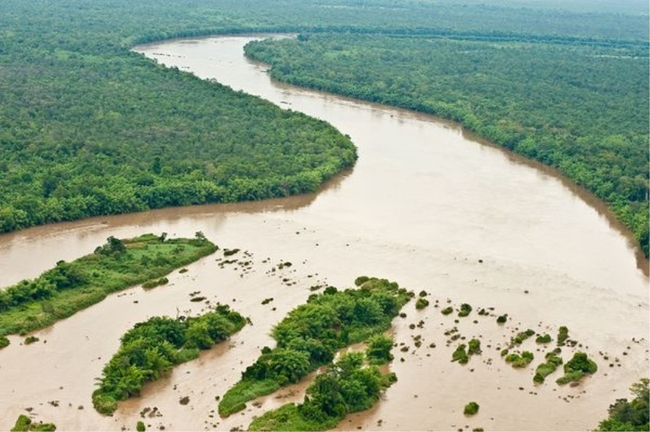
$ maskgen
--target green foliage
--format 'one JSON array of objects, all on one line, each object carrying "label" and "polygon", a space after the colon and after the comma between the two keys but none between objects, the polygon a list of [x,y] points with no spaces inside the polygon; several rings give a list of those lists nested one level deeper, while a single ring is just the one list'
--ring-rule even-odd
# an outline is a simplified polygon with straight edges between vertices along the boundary
[{"label": "green foliage", "polygon": [[476,415],[474,414],[478,413],[480,407],[479,406],[476,402],[469,402],[464,408],[464,415],[469,416]]},{"label": "green foliage", "polygon": [[136,430],[139,432],[144,432],[146,431],[146,427],[144,423],[142,421],[138,421],[136,425]]},{"label": "green foliage", "polygon": [[558,356],[555,352],[550,352],[545,355],[546,362],[541,364],[536,368],[536,372],[532,380],[537,383],[543,383],[546,377],[554,372],[563,362],[562,358]]},{"label": "green foliage", "polygon": [[511,364],[513,368],[523,368],[527,366],[534,359],[534,355],[528,351],[524,351],[520,354],[516,353],[511,353],[506,356],[505,359],[506,362]]},{"label": "green foliage", "polygon": [[564,346],[566,341],[568,338],[568,328],[565,326],[561,326],[558,331],[557,341],[557,345],[560,346]]},{"label": "green foliage", "polygon": [[543,335],[538,335],[538,337],[536,339],[536,343],[541,344],[546,344],[551,342],[552,340],[551,336],[547,333]]},{"label": "green foliage", "polygon": [[461,305],[460,310],[458,314],[459,317],[466,317],[471,313],[472,309],[471,305],[464,303],[462,304]]},{"label": "green foliage", "polygon": [[367,282],[370,278],[366,276],[360,276],[356,278],[354,282],[355,286],[360,287],[363,283]]},{"label": "green foliage", "polygon": [[552,167],[608,204],[616,215],[634,234],[647,256],[649,231],[648,102],[648,40],[631,43],[618,39],[603,43],[571,38],[541,36],[544,30],[532,25],[540,35],[534,40],[518,35],[510,37],[478,32],[471,35],[409,34],[310,34],[307,42],[293,39],[255,42],[246,47],[247,57],[271,64],[271,77],[285,82],[432,114],[462,123],[465,128],[505,148]]},{"label": "green foliage", "polygon": [[617,399],[615,403],[611,405],[608,410],[608,418],[600,422],[597,431],[650,431],[649,415],[650,411],[649,404],[650,398],[650,394],[648,385],[650,381],[648,378],[642,378],[639,382],[632,385],[630,389],[631,393],[635,396],[631,402],[626,399]]},{"label": "green foliage", "polygon": [[452,362],[458,361],[460,364],[464,364],[468,363],[469,359],[468,355],[466,351],[466,345],[464,344],[460,344],[453,353],[452,356]]},{"label": "green foliage", "polygon": [[10,340],[5,336],[0,336],[0,349],[4,348],[10,345]]},{"label": "green foliage", "polygon": [[562,386],[567,383],[580,381],[586,374],[594,374],[597,370],[597,366],[595,362],[588,358],[586,353],[578,352],[574,354],[573,358],[564,365],[564,375],[555,381]]},{"label": "green foliage", "polygon": [[468,350],[467,352],[469,356],[476,354],[480,354],[481,352],[481,347],[480,340],[473,338],[468,343]]},{"label": "green foliage", "polygon": [[390,385],[395,379],[394,374],[382,374],[376,366],[365,366],[363,353],[352,352],[344,354],[335,364],[328,367],[326,371],[316,376],[312,384],[307,388],[305,400],[302,405],[287,404],[276,410],[270,411],[255,419],[249,426],[249,430],[272,430],[277,431],[316,430],[326,430],[335,427],[346,414],[365,410],[371,407],[378,401],[381,391]]},{"label": "green foliage", "polygon": [[142,286],[144,288],[149,289],[164,285],[168,283],[169,281],[167,277],[163,277],[161,278],[145,282]]},{"label": "green foliage", "polygon": [[416,301],[415,307],[419,310],[423,309],[429,305],[430,304],[428,300],[422,297],[419,297]]},{"label": "green foliage", "polygon": [[498,324],[504,324],[507,320],[507,314],[505,314],[497,317],[497,320],[496,320]]},{"label": "green foliage", "polygon": [[176,239],[166,240],[151,234],[147,234],[133,239],[119,240],[111,237],[106,244],[97,248],[96,252],[69,263],[60,260],[54,268],[46,271],[34,280],[25,280],[0,291],[0,335],[23,333],[48,326],[60,319],[66,318],[83,309],[104,299],[107,294],[168,274],[174,269],[195,261],[215,251],[217,247],[208,240],[186,239]]},{"label": "green foliage", "polygon": [[441,313],[444,315],[448,315],[452,313],[453,311],[453,307],[449,306],[441,310]]},{"label": "green foliage", "polygon": [[24,341],[24,344],[27,345],[32,344],[40,340],[38,337],[31,335],[27,337],[26,337]]},{"label": "green foliage", "polygon": [[105,415],[116,411],[118,401],[138,394],[144,384],[158,379],[169,371],[173,366],[197,357],[200,349],[208,349],[216,343],[224,341],[232,334],[240,330],[246,323],[246,319],[236,312],[230,310],[228,306],[218,305],[215,310],[197,317],[172,319],[167,317],[153,317],[146,321],[137,324],[122,336],[119,350],[106,365],[99,380],[99,388],[94,391],[92,396],[94,408]]},{"label": "green foliage", "polygon": [[525,330],[527,331],[521,332],[520,332],[513,338],[512,343],[516,345],[520,345],[524,341],[535,334],[535,332],[530,329]]},{"label": "green foliage", "polygon": [[369,338],[367,342],[366,356],[368,363],[378,365],[385,364],[393,360],[394,356],[390,353],[393,346],[393,340],[389,337],[383,334],[379,334]]},{"label": "green foliage", "polygon": [[20,415],[16,421],[15,426],[10,430],[13,432],[43,431],[47,431],[51,432],[56,430],[56,426],[52,423],[35,423],[28,417],[24,415]]},{"label": "green foliage", "polygon": [[242,380],[226,392],[219,404],[219,415],[227,416],[244,408],[246,401],[273,391],[280,387],[297,381],[318,367],[331,362],[336,351],[348,345],[366,340],[374,335],[381,334],[389,328],[392,320],[411,296],[406,290],[400,289],[396,283],[381,279],[371,278],[362,284],[360,288],[340,291],[333,287],[329,287],[321,294],[312,294],[309,301],[293,310],[273,329],[272,335],[278,343],[274,349],[265,348],[258,359],[242,373]]}]

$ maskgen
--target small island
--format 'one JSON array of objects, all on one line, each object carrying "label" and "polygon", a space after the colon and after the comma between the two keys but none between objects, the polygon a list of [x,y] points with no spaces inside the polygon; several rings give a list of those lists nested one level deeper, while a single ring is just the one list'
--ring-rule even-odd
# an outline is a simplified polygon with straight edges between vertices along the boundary
[{"label": "small island", "polygon": [[97,247],[93,253],[77,259],[72,262],[59,261],[54,268],[46,271],[33,280],[25,280],[0,291],[0,338],[10,334],[25,334],[31,331],[43,328],[101,301],[109,294],[136,285],[159,279],[176,269],[193,262],[218,250],[217,246],[205,238],[202,233],[197,232],[195,238],[187,239],[168,239],[165,233],[159,236],[148,234],[130,239],[118,239],[111,236],[104,245]]}]

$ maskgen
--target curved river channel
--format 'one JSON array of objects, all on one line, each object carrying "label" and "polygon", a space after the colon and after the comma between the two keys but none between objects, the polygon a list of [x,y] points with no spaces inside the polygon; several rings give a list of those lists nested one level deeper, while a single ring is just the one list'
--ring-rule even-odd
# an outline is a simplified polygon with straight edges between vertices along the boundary
[{"label": "curved river channel", "polygon": [[[277,105],[323,119],[350,136],[360,150],[357,166],[328,183],[318,194],[253,203],[178,208],[45,226],[0,236],[0,286],[36,276],[62,259],[69,260],[91,252],[109,236],[126,237],[148,232],[190,237],[199,230],[222,247],[241,249],[251,255],[252,269],[218,265],[219,252],[188,267],[188,273],[172,273],[169,285],[146,291],[139,287],[127,290],[36,334],[41,342],[25,346],[20,337],[11,337],[11,345],[0,352],[0,430],[8,430],[20,413],[29,413],[35,419],[55,423],[60,430],[133,429],[141,418],[151,429],[188,430],[247,428],[252,417],[287,401],[302,400],[305,382],[250,404],[244,412],[222,420],[216,412],[216,401],[256,358],[261,347],[273,344],[268,332],[289,311],[306,300],[313,285],[351,286],[358,275],[384,277],[415,291],[428,290],[432,306],[417,312],[412,302],[405,307],[407,318],[396,318],[393,332],[398,345],[391,368],[399,378],[372,410],[345,418],[340,429],[403,430],[583,430],[595,428],[615,399],[629,396],[628,387],[648,374],[648,278],[639,270],[634,247],[597,205],[592,205],[554,175],[466,135],[455,125],[427,116],[272,83],[263,66],[246,61],[241,47],[254,37],[238,36],[175,41],[139,47],[135,50],[160,62],[268,99]],[[124,402],[111,418],[97,414],[90,403],[95,379],[118,346],[120,335],[137,322],[155,315],[197,312],[206,306],[188,301],[196,290],[213,302],[220,301],[250,317],[253,323],[224,344],[177,368],[167,378],[147,386],[140,397]],[[534,352],[535,361],[525,369],[514,369],[499,356],[514,333],[529,328],[555,336],[561,324],[580,345],[563,350],[565,362],[577,348],[585,351],[598,363],[599,371],[575,387],[555,385],[558,372],[541,385],[533,385],[532,374],[547,350],[530,339],[521,348]],[[454,327],[466,338],[481,337],[483,353],[462,366],[449,360],[458,342],[443,334]],[[466,319],[441,315],[438,305],[470,303],[475,311]],[[481,412],[470,418],[463,415],[463,406],[471,401],[479,402]],[[505,326],[497,326],[494,315],[507,313],[510,319]],[[271,271],[281,260],[293,262],[293,266]],[[476,315],[478,308],[494,308],[489,317]],[[184,406],[178,401],[186,395],[191,401]],[[140,413],[155,406],[155,415]],[[414,346],[418,334],[423,344]],[[275,298],[264,306],[262,299]]]}]

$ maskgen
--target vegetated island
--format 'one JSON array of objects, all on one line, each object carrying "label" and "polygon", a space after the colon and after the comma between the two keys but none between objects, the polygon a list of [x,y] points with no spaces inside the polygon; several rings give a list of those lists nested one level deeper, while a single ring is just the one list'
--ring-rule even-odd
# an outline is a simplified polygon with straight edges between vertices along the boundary
[{"label": "vegetated island", "polygon": [[295,383],[319,367],[331,363],[337,351],[351,344],[361,342],[390,328],[392,320],[415,293],[399,287],[397,283],[382,279],[360,277],[354,282],[359,288],[340,291],[333,287],[326,288],[323,293],[310,295],[308,302],[291,311],[273,330],[272,335],[277,343],[275,348],[264,347],[260,357],[242,373],[242,379],[226,392],[219,402],[218,411],[221,416],[227,416],[244,409],[245,403],[257,397],[269,394],[288,384]]},{"label": "vegetated island", "polygon": [[59,261],[55,267],[46,271],[33,280],[25,280],[0,291],[0,337],[10,334],[22,334],[48,326],[61,319],[66,318],[81,310],[101,301],[110,293],[153,280],[160,284],[160,278],[178,268],[195,261],[218,250],[218,246],[211,242],[201,233],[197,232],[195,238],[168,239],[164,233],[160,236],[148,234],[133,238],[121,240],[111,236],[103,246],[99,246],[93,253],[77,259],[72,262]]},{"label": "vegetated island", "polygon": [[117,408],[117,402],[138,394],[143,386],[148,382],[155,381],[171,370],[173,366],[197,358],[200,350],[210,349],[214,344],[227,340],[229,336],[243,328],[247,320],[237,312],[233,311],[226,305],[217,305],[214,310],[196,317],[153,317],[136,325],[122,336],[119,350],[104,367],[99,383],[99,388],[93,392],[92,398],[95,409],[104,414],[112,414]]},{"label": "vegetated island", "polygon": [[[602,29],[600,38],[579,38],[547,34],[545,29],[533,25],[528,36],[487,32],[443,34],[421,30],[367,33],[360,28],[346,32],[304,33],[293,39],[254,41],[245,46],[246,57],[271,65],[270,76],[282,82],[432,114],[461,123],[467,129],[500,146],[552,167],[605,202],[618,218],[631,230],[648,258],[649,225],[648,114],[648,42],[618,37],[615,28]],[[647,33],[647,24],[636,28]]]},{"label": "vegetated island", "polygon": [[[275,410],[268,411],[259,417],[253,420],[248,429],[252,431],[320,431],[334,428],[347,414],[362,411],[370,408],[377,402],[382,391],[397,380],[395,373],[382,373],[376,365],[370,365],[366,363],[367,352],[350,352],[342,355],[339,360],[315,377],[314,382],[307,388],[304,402],[300,404],[288,403]],[[393,340],[388,339],[390,346]]]}]

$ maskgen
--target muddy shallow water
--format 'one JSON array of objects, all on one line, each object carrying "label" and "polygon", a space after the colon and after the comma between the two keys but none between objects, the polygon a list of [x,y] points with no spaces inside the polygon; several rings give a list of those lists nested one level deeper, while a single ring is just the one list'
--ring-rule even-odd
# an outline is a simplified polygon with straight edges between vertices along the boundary
[{"label": "muddy shallow water", "polygon": [[[125,237],[147,232],[168,232],[170,236],[192,236],[199,230],[222,247],[239,248],[251,254],[252,270],[244,270],[236,264],[219,267],[219,252],[188,267],[188,273],[173,273],[167,286],[145,291],[137,286],[36,334],[42,341],[28,346],[21,345],[22,338],[11,337],[12,345],[0,352],[0,429],[9,429],[19,414],[30,408],[34,419],[55,422],[60,430],[134,429],[143,409],[156,407],[161,416],[144,414],[145,422],[155,428],[186,430],[246,428],[253,416],[286,400],[301,400],[305,382],[280,393],[290,398],[268,396],[242,413],[223,420],[216,413],[216,400],[271,341],[269,331],[288,311],[306,300],[313,285],[349,286],[361,274],[389,278],[410,289],[431,292],[431,306],[417,312],[412,303],[404,307],[408,317],[395,320],[396,358],[391,367],[399,378],[374,409],[345,418],[340,429],[405,430],[445,430],[482,427],[488,430],[585,430],[595,427],[615,398],[626,397],[629,385],[648,374],[648,279],[637,267],[636,254],[629,241],[601,212],[553,176],[495,148],[477,143],[454,125],[425,116],[272,83],[261,66],[244,60],[241,48],[251,37],[227,37],[165,43],[136,48],[141,54],[270,100],[278,105],[324,119],[351,137],[359,149],[360,159],[354,168],[333,180],[318,194],[254,203],[170,209],[39,227],[0,237],[0,286],[38,275],[61,259],[69,260],[92,251],[110,235]],[[117,349],[119,336],[135,323],[154,315],[197,312],[206,305],[188,301],[195,290],[213,302],[224,301],[253,320],[228,343],[203,354],[198,360],[177,367],[168,378],[147,386],[140,397],[123,403],[112,418],[95,413],[89,397],[104,364]],[[514,370],[498,356],[514,332],[529,328],[555,336],[559,325],[567,325],[571,335],[599,365],[598,373],[576,387],[556,386],[557,372],[542,386],[532,385],[533,370],[546,351],[528,339],[522,347],[535,353],[536,359],[526,370]],[[483,353],[464,366],[449,362],[459,340],[450,344],[444,333],[455,326],[464,337],[482,336]],[[449,298],[454,306],[467,301],[476,309],[467,319],[440,315]],[[492,314],[508,313],[512,320],[501,328],[492,316],[477,316],[478,307],[494,307]],[[472,419],[462,415],[463,406],[473,399],[482,407]],[[293,262],[293,267],[271,271],[281,260]],[[423,345],[416,349],[412,338],[421,334]],[[191,399],[186,406],[178,402],[185,395]],[[575,349],[565,349],[565,362]],[[275,299],[265,306],[260,303],[271,296]]]}]

